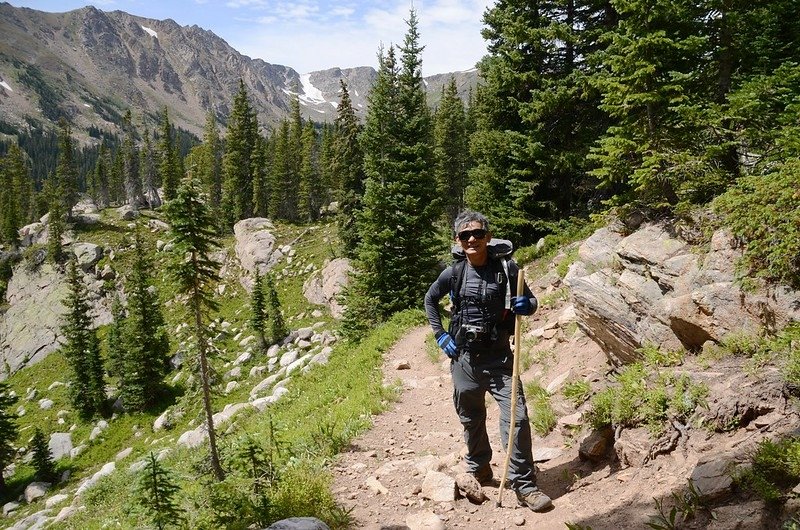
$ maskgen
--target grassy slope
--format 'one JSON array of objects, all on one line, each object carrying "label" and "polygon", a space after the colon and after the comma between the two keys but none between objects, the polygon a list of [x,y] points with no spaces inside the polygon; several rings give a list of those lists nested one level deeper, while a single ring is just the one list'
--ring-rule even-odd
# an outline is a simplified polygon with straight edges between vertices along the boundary
[{"label": "grassy slope", "polygon": [[[76,459],[59,462],[59,470],[70,470],[71,479],[54,487],[50,495],[62,491],[69,493],[123,449],[132,448],[132,455],[117,463],[117,472],[84,496],[85,510],[67,520],[65,528],[98,528],[111,524],[137,528],[146,520],[134,501],[135,483],[127,467],[150,452],[172,447],[180,434],[202,422],[201,400],[196,389],[184,383],[190,376],[187,362],[159,408],[143,413],[116,415],[108,420],[110,426],[94,441],[87,440],[95,424],[81,423],[70,409],[65,386],[48,389],[55,381],[65,382],[69,368],[58,351],[44,360],[13,375],[9,381],[27,412],[17,420],[20,428],[19,445],[26,446],[36,425],[47,434],[64,431],[73,426],[73,445],[86,444],[86,448]],[[381,353],[422,315],[410,312],[384,325],[357,347],[342,343],[336,345],[328,365],[315,367],[305,376],[293,375],[289,394],[265,413],[250,412],[239,415],[232,427],[225,426],[219,443],[228,468],[235,466],[234,451],[246,433],[262,445],[283,447],[284,456],[300,467],[323,469],[325,459],[335,453],[348,439],[368,426],[370,415],[381,409],[392,393],[383,387],[379,370]],[[332,257],[335,246],[333,226],[324,224],[308,227],[277,225],[275,233],[279,246],[291,243],[296,252],[289,266],[284,260],[274,271],[281,276],[276,284],[288,327],[294,329],[322,322],[322,329],[335,329],[335,324],[325,308],[311,306],[301,294],[308,267],[321,268],[326,258]],[[227,257],[223,272],[224,294],[217,297],[221,305],[217,317],[231,324],[228,335],[214,344],[218,351],[213,362],[218,374],[224,374],[243,349],[237,342],[248,335],[249,297],[239,283],[232,236],[222,241]],[[181,487],[180,501],[193,527],[215,526],[207,499],[210,480],[206,468],[207,450],[173,450],[163,464],[173,471]],[[184,311],[165,276],[167,254],[155,252],[155,240],[168,238],[167,234],[143,230],[153,251],[155,282],[164,305],[173,351],[181,349],[188,330],[179,326],[185,319]],[[100,243],[114,250],[113,268],[124,275],[130,259],[130,224],[116,220],[113,212],[105,211],[100,224],[78,231],[76,239]],[[15,499],[32,479],[34,469],[21,462],[8,482],[11,492],[1,503]],[[239,390],[225,396],[220,390],[214,395],[214,411],[222,410],[226,404],[247,401],[249,388],[258,380],[245,382]],[[167,408],[184,412],[171,431],[152,432],[153,421]],[[292,495],[285,492],[287,482],[303,483],[304,475],[288,473],[283,485],[276,483],[273,497],[285,496],[284,511],[304,510],[303,506],[292,507]],[[230,488],[244,496],[250,484],[231,472]],[[18,510],[14,520],[44,508],[42,501]],[[312,475],[320,478],[320,482],[309,486],[325,497],[324,476],[315,471]],[[50,410],[39,409],[37,400],[47,397],[56,403]],[[31,388],[38,392],[34,401],[24,401]],[[332,500],[317,499],[330,513]],[[322,317],[312,317],[312,309],[322,309]],[[258,362],[243,365],[243,375]],[[277,506],[271,514],[278,516],[281,510]],[[283,276],[281,272],[287,266],[290,272]],[[219,388],[227,382],[220,378]],[[58,425],[59,410],[63,419]]]}]

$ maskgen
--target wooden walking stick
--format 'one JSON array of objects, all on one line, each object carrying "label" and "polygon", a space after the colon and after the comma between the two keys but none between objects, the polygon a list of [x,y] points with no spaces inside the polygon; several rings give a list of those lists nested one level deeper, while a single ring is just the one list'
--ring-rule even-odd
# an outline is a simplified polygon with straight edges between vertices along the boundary
[{"label": "wooden walking stick", "polygon": [[[521,333],[522,315],[516,314],[515,319],[514,342],[514,349],[512,375],[511,405],[509,422],[508,441],[503,469],[496,506],[501,508],[503,494],[510,461],[510,456],[512,451],[516,428],[516,414],[519,371],[519,359],[521,351]],[[524,288],[524,271],[519,268],[516,291],[517,296],[522,296]]]}]

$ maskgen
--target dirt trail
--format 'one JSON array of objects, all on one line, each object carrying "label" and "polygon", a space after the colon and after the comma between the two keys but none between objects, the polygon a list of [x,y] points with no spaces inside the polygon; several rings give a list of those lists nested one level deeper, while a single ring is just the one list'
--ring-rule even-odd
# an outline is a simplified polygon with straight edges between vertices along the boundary
[{"label": "dirt trail", "polygon": [[[374,427],[354,441],[348,451],[342,454],[335,468],[334,491],[341,504],[350,508],[358,526],[368,529],[435,528],[437,524],[414,526],[412,520],[436,514],[442,522],[440,528],[468,528],[495,529],[512,528],[565,529],[565,523],[591,520],[591,528],[640,528],[644,526],[643,512],[631,519],[629,510],[641,492],[625,495],[590,487],[592,481],[587,479],[587,487],[571,493],[566,492],[576,475],[586,476],[592,472],[577,458],[577,449],[548,443],[552,451],[562,455],[539,465],[539,486],[554,499],[555,509],[541,515],[517,506],[513,491],[506,490],[503,495],[503,507],[496,507],[504,454],[499,438],[497,405],[491,399],[487,402],[489,435],[494,449],[492,464],[496,483],[483,489],[490,499],[479,506],[463,498],[450,502],[435,502],[421,498],[420,490],[428,469],[438,469],[452,476],[464,471],[462,429],[453,407],[449,363],[442,355],[436,362],[427,355],[424,341],[430,330],[420,326],[404,337],[384,357],[384,372],[387,383],[400,379],[403,389],[399,401],[388,411],[375,418]],[[596,364],[604,364],[602,358],[585,337],[581,345],[571,344]],[[580,353],[572,356],[574,365],[566,370],[572,373],[594,369],[580,364]],[[523,382],[541,374],[534,369],[523,375]],[[628,514],[621,518],[613,515],[616,506]],[[542,440],[534,438],[534,450],[542,449]],[[608,521],[603,521],[603,513],[613,513]],[[653,500],[649,491],[645,498]]]}]

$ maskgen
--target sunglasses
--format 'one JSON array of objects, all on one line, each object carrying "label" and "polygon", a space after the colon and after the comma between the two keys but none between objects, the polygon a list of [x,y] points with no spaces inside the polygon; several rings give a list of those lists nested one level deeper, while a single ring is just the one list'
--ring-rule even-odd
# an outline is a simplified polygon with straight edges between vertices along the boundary
[{"label": "sunglasses", "polygon": [[458,233],[457,236],[460,241],[466,242],[472,237],[478,240],[482,239],[487,236],[487,231],[484,229],[475,229],[471,230],[465,230]]}]

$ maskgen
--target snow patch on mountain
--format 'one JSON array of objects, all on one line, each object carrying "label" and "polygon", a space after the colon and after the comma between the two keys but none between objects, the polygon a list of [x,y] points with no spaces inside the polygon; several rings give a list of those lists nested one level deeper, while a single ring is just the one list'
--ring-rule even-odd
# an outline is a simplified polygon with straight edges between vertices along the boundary
[{"label": "snow patch on mountain", "polygon": [[151,28],[145,26],[141,26],[144,31],[150,35],[155,38],[158,38],[158,35],[156,31]]},{"label": "snow patch on mountain", "polygon": [[327,102],[322,91],[315,87],[310,81],[311,73],[307,74],[304,74],[299,77],[304,95],[300,95],[299,99],[304,102],[311,104],[319,104]]},{"label": "snow patch on mountain", "polygon": [[13,91],[9,85],[4,81],[0,81],[0,87],[2,87],[7,90],[11,92],[13,92]]}]

